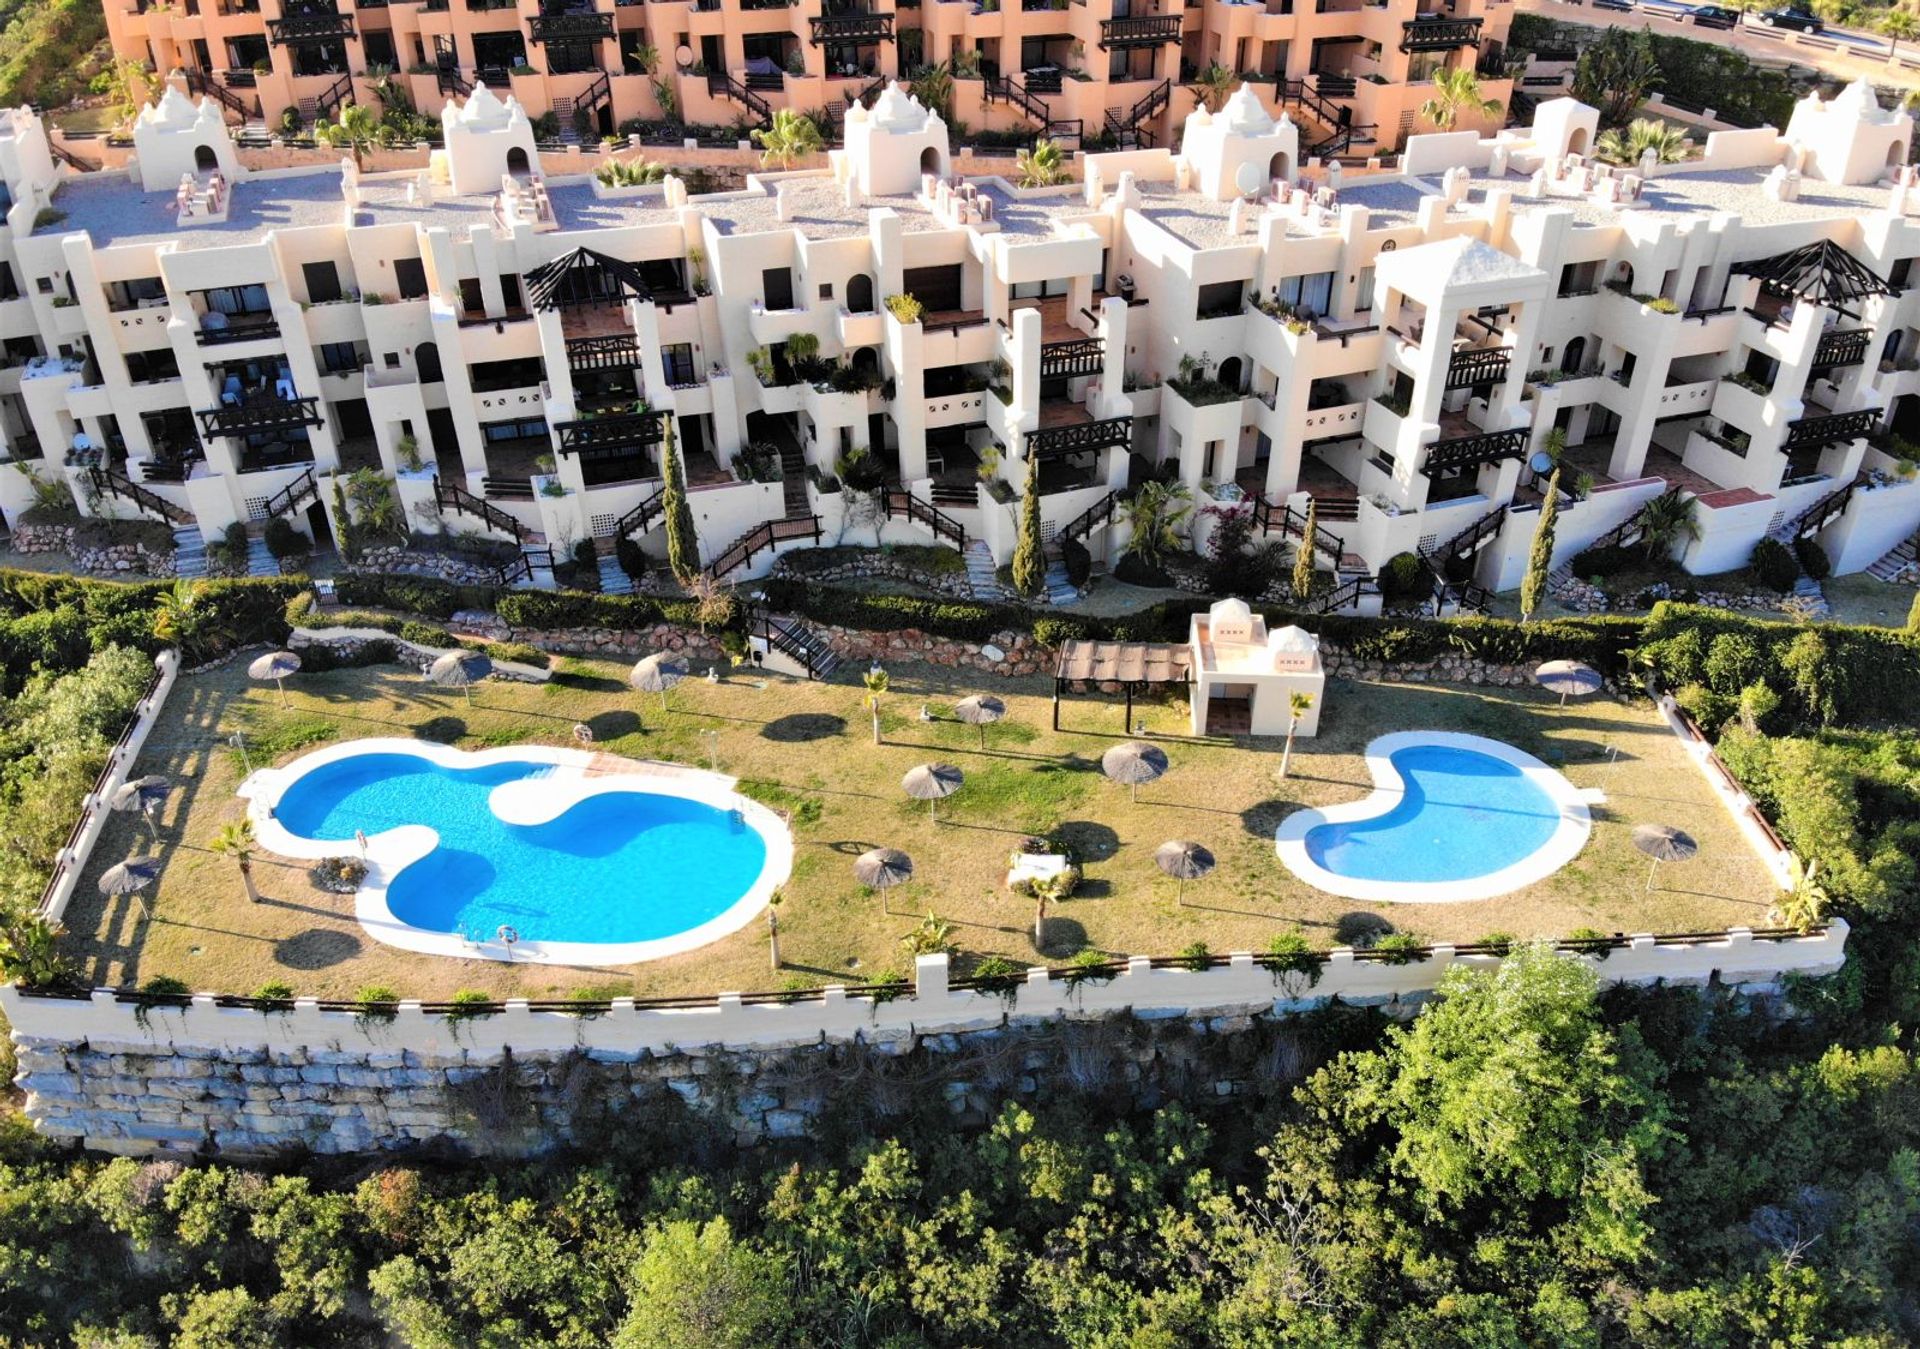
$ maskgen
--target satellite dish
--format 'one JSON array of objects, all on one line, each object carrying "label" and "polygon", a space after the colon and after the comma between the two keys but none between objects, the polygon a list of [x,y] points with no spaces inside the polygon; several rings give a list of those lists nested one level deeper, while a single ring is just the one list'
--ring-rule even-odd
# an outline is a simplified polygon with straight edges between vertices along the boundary
[{"label": "satellite dish", "polygon": [[1529,467],[1537,475],[1545,476],[1550,475],[1554,468],[1555,464],[1552,456],[1544,450],[1535,453],[1529,460]]},{"label": "satellite dish", "polygon": [[690,46],[683,43],[676,50],[675,59],[678,67],[682,70],[690,69],[694,63],[694,53]]},{"label": "satellite dish", "polygon": [[1243,162],[1235,172],[1235,183],[1241,193],[1248,196],[1256,194],[1265,184],[1265,174],[1252,162]]}]

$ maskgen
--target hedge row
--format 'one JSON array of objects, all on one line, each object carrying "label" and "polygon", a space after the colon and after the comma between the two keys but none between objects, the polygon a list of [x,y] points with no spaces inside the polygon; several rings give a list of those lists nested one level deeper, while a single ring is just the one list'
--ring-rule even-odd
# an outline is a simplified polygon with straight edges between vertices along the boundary
[{"label": "hedge row", "polygon": [[493,610],[501,593],[491,586],[455,584],[431,578],[359,573],[348,573],[335,580],[335,593],[342,604],[395,610],[446,620],[462,610]]}]

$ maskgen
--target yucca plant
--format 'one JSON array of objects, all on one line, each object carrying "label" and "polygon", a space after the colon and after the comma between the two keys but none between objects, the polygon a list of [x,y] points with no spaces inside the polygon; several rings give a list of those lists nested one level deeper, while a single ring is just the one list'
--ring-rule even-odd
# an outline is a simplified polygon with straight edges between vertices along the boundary
[{"label": "yucca plant", "polygon": [[1201,70],[1189,85],[1203,106],[1211,113],[1220,111],[1240,81],[1238,75],[1231,69],[1216,62]]},{"label": "yucca plant", "polygon": [[1637,165],[1643,155],[1650,149],[1656,153],[1658,163],[1676,163],[1688,158],[1690,143],[1682,129],[1658,119],[1634,119],[1624,130],[1616,128],[1603,132],[1595,143],[1598,156],[1610,163],[1627,166]]},{"label": "yucca plant", "polygon": [[1021,150],[1016,157],[1015,172],[1017,184],[1023,188],[1042,188],[1057,185],[1067,178],[1067,169],[1065,158],[1059,146],[1049,138],[1038,139],[1031,151]]}]

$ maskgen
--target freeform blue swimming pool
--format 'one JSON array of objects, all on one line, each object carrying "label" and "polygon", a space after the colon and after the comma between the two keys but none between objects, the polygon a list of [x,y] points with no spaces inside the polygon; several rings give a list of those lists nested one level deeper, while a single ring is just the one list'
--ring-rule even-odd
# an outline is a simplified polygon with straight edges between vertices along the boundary
[{"label": "freeform blue swimming pool", "polygon": [[427,825],[439,834],[439,846],[392,877],[385,899],[394,918],[415,928],[490,940],[504,923],[525,942],[620,943],[649,941],[684,934],[728,910],[754,886],[768,858],[765,840],[736,813],[677,795],[639,790],[612,790],[586,796],[548,822],[509,824],[490,809],[489,796],[498,786],[554,773],[553,764],[520,759],[469,768],[449,767],[406,753],[363,753],[317,765],[290,782],[273,807],[275,821],[304,839],[351,842],[358,830],[371,836],[404,825]]},{"label": "freeform blue swimming pool", "polygon": [[1561,807],[1515,765],[1476,751],[1437,744],[1402,748],[1387,756],[1404,783],[1400,800],[1392,809],[1370,818],[1317,825],[1304,836],[1308,856],[1325,870],[1360,879],[1412,882],[1458,881],[1498,871],[1539,851],[1560,827]]},{"label": "freeform blue swimming pool", "polygon": [[1282,821],[1276,838],[1280,859],[1297,875],[1320,890],[1355,898],[1405,902],[1450,902],[1491,897],[1538,882],[1574,859],[1591,834],[1590,798],[1547,764],[1503,742],[1461,732],[1394,732],[1370,742],[1365,755],[1377,788],[1362,800],[1297,811]]}]

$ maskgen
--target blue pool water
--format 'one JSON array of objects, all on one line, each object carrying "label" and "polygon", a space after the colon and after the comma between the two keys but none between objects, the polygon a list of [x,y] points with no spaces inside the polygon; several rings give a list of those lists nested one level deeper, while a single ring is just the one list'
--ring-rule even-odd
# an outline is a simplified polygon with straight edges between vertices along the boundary
[{"label": "blue pool water", "polygon": [[751,888],[767,859],[761,835],[727,811],[676,796],[616,791],[588,797],[548,824],[508,825],[490,811],[487,796],[500,784],[547,773],[550,766],[521,761],[470,769],[443,768],[411,755],[370,753],[320,766],[290,784],[275,808],[276,819],[294,834],[317,840],[351,841],[357,829],[371,835],[405,824],[429,825],[439,833],[439,848],[394,876],[387,895],[393,916],[414,927],[492,940],[500,924],[511,925],[523,940],[607,943],[652,940],[686,931],[722,913]]},{"label": "blue pool water", "polygon": [[1388,756],[1405,783],[1404,792],[1388,811],[1366,819],[1318,825],[1307,832],[1303,841],[1310,859],[1328,871],[1360,880],[1438,882],[1467,880],[1490,874],[1523,860],[1545,845],[1559,827],[1561,812],[1554,799],[1513,765],[1483,753],[1451,746],[1423,745],[1399,749]]}]

